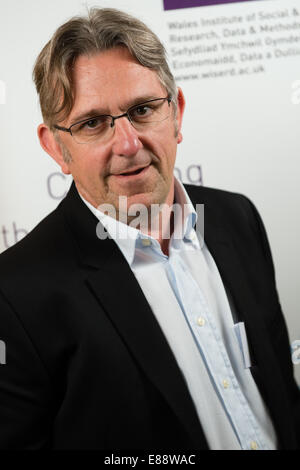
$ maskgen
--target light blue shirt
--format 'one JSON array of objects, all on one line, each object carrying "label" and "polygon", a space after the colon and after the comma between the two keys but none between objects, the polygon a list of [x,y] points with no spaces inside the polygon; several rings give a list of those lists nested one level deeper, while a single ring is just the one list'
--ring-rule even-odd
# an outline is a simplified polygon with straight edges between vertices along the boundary
[{"label": "light blue shirt", "polygon": [[176,219],[178,226],[173,227],[176,234],[182,233],[181,238],[171,238],[169,246],[169,257],[164,254],[157,240],[102,213],[82,198],[86,204],[101,222],[118,245],[138,281],[167,340],[184,377],[210,448],[214,450],[271,450],[276,449],[276,436],[269,416],[249,369],[250,363],[246,332],[243,323],[234,324],[233,320],[236,316],[233,303],[225,289],[216,265],[202,239],[200,243],[194,228],[197,218],[197,214],[182,184],[175,178],[175,202],[188,208],[182,220]]}]

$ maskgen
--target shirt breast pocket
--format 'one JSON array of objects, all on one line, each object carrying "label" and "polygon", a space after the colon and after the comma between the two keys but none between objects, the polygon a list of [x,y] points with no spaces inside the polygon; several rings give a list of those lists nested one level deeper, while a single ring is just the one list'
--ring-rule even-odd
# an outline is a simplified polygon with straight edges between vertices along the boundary
[{"label": "shirt breast pocket", "polygon": [[241,354],[245,370],[251,367],[251,362],[247,337],[244,323],[243,322],[239,322],[234,325],[234,331],[237,339]]}]

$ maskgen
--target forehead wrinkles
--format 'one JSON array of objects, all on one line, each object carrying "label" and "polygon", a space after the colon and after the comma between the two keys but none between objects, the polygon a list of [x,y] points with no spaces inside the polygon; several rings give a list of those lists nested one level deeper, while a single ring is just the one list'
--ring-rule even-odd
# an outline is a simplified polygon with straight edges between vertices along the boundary
[{"label": "forehead wrinkles", "polygon": [[137,96],[152,93],[160,94],[165,93],[163,88],[155,71],[147,68],[138,63],[129,56],[126,60],[122,57],[112,55],[100,54],[98,56],[89,58],[87,57],[80,57],[75,64],[74,69],[74,109],[83,106],[85,107],[90,105],[94,107],[101,106],[109,106],[119,110],[123,107],[124,103],[129,102]]}]

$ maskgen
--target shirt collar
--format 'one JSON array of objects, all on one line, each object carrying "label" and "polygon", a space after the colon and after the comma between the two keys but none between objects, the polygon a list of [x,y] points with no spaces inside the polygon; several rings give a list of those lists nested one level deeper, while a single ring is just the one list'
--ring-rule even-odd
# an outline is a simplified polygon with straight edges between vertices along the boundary
[{"label": "shirt collar", "polygon": [[[139,230],[122,222],[121,222],[97,209],[90,203],[79,193],[80,196],[83,201],[105,228],[109,237],[114,239],[130,266],[132,265],[136,250],[143,248],[143,240],[148,239],[157,249],[160,247],[158,242],[151,236],[143,233]],[[175,218],[174,232],[176,235],[176,240],[173,240],[174,234],[169,242],[188,241],[198,246],[198,241],[195,235],[194,227],[197,221],[197,214],[191,201],[182,183],[174,177],[174,202],[182,207],[182,219]]]},{"label": "shirt collar", "polygon": [[[182,183],[174,177],[174,202],[180,205],[182,209],[182,213],[183,215],[181,223],[182,238],[190,240],[193,238],[195,223],[196,225],[198,215]],[[177,219],[177,224],[181,221]]]}]

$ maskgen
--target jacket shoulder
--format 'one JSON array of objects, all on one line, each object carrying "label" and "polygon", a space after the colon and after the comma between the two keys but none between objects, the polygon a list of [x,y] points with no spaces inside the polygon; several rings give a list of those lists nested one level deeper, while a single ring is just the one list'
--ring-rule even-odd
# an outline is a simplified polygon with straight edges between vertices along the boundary
[{"label": "jacket shoulder", "polygon": [[253,215],[257,212],[255,206],[249,198],[243,194],[215,188],[185,184],[185,188],[189,194],[190,198],[194,205],[199,204],[204,204],[209,210],[213,210],[221,219],[226,218],[227,222],[230,224],[238,218],[242,222],[249,222],[250,219],[253,219]]},{"label": "jacket shoulder", "polygon": [[215,202],[226,205],[233,205],[241,203],[245,203],[245,201],[249,201],[248,197],[240,193],[230,191],[206,186],[199,185],[183,184],[191,198],[202,200],[204,202],[212,204]]}]

